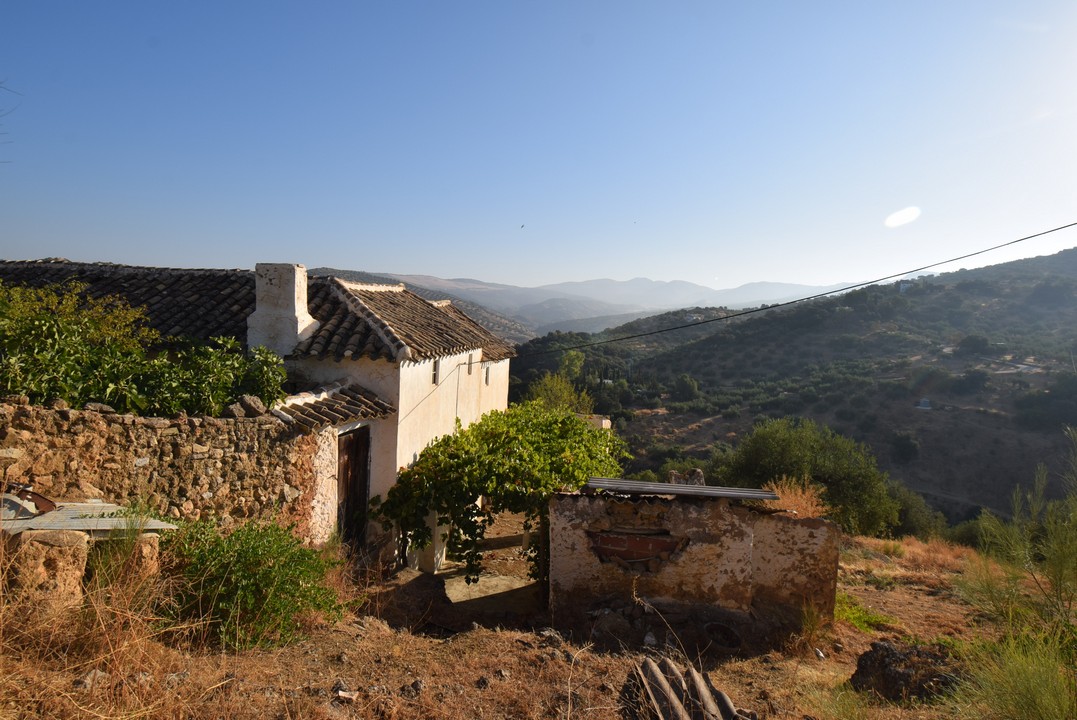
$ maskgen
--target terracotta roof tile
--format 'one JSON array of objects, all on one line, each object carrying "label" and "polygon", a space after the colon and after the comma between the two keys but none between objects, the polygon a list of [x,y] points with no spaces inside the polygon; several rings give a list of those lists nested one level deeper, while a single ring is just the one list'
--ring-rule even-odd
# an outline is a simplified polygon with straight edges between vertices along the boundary
[{"label": "terracotta roof tile", "polygon": [[[482,348],[484,360],[500,360],[514,356],[514,348],[446,302],[430,302],[400,286],[354,284],[337,278],[312,276],[308,280],[308,311],[321,324],[314,335],[299,343],[292,354],[337,359],[367,357],[374,359],[418,361]],[[184,336],[203,341],[222,334],[246,342],[246,318],[255,308],[255,272],[247,270],[176,269],[118,265],[109,263],[77,263],[64,260],[0,261],[0,282],[38,287],[72,280],[86,284],[89,296],[121,295],[132,305],[144,307],[152,327],[165,336]]]},{"label": "terracotta roof tile", "polygon": [[305,393],[288,397],[273,407],[273,413],[287,423],[295,423],[312,430],[326,427],[342,425],[354,421],[386,417],[396,412],[392,405],[381,400],[373,393],[356,384],[338,384],[321,389],[315,393]]},{"label": "terracotta roof tile", "polygon": [[63,260],[43,260],[39,261],[0,261],[0,280],[7,284],[38,287],[72,281],[86,284],[86,293],[92,297],[120,294],[132,305],[144,307],[152,327],[165,336],[184,336],[204,341],[216,336],[234,337],[244,343],[246,336],[246,318],[255,308],[255,273],[247,270],[179,269],[128,266],[105,263],[76,263]]},{"label": "terracotta roof tile", "polygon": [[421,360],[483,348],[484,360],[501,360],[514,355],[514,350],[509,344],[494,335],[446,301],[430,302],[407,290],[402,286],[359,284],[333,278],[328,281],[346,305],[369,324],[375,346],[379,340],[383,352],[392,351],[397,359]]}]

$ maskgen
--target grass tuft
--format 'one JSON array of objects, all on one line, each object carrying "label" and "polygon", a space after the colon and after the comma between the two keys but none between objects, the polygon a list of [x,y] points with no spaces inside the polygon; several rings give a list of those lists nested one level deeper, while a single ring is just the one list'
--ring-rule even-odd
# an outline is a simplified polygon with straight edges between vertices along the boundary
[{"label": "grass tuft", "polygon": [[856,598],[847,593],[839,591],[836,596],[835,619],[847,622],[863,632],[870,632],[894,624],[894,619],[863,606]]},{"label": "grass tuft", "polygon": [[968,677],[959,687],[952,701],[954,714],[959,717],[1016,720],[1060,720],[1077,717],[1077,681],[1064,649],[1058,641],[1046,636],[1027,636],[1020,638],[1008,638],[998,642],[982,644],[968,654]]}]

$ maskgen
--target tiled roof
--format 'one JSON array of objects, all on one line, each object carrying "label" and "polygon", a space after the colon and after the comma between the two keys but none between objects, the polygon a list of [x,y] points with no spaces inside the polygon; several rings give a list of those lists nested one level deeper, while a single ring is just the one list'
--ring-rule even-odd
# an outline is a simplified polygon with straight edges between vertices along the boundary
[{"label": "tiled roof", "polygon": [[446,301],[430,302],[398,285],[381,285],[353,283],[336,278],[312,278],[308,284],[308,305],[311,314],[322,326],[309,338],[296,348],[296,354],[340,357],[368,357],[417,361],[482,348],[484,360],[501,360],[514,355],[514,348],[478,324]]},{"label": "tiled roof", "polygon": [[273,407],[272,413],[287,423],[295,423],[309,430],[332,426],[337,426],[358,420],[382,418],[392,414],[396,411],[393,406],[381,400],[369,391],[356,384],[345,385],[340,384],[324,388],[318,392],[290,396]]},{"label": "tiled roof", "polygon": [[248,270],[180,269],[127,266],[107,263],[80,263],[52,259],[37,261],[0,261],[0,280],[6,284],[39,287],[71,281],[83,283],[89,296],[120,295],[132,305],[144,307],[151,326],[164,336],[183,336],[204,341],[216,336],[229,336],[244,342],[246,337],[246,319],[255,307],[255,273]]},{"label": "tiled roof", "polygon": [[[337,278],[312,276],[308,280],[308,311],[321,325],[314,334],[297,346],[292,354],[336,359],[365,357],[390,360],[423,360],[482,347],[484,360],[501,360],[514,355],[513,347],[475,322],[458,309],[444,302],[431,303],[400,286],[355,284]],[[118,265],[109,263],[81,263],[54,259],[35,261],[0,261],[0,282],[38,287],[72,280],[86,284],[89,296],[122,295],[131,305],[145,307],[151,325],[164,336],[186,336],[202,341],[221,334],[246,342],[246,319],[255,309],[255,272],[247,270],[174,269]]]}]

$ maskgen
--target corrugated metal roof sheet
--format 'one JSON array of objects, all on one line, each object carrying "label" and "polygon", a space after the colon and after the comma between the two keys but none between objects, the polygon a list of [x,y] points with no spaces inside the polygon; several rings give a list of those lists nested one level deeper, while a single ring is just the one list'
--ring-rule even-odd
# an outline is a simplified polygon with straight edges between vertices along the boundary
[{"label": "corrugated metal roof sheet", "polygon": [[584,487],[594,490],[603,490],[632,495],[678,495],[717,498],[767,500],[778,500],[779,496],[770,491],[758,489],[689,485],[635,481],[622,479],[592,478]]},{"label": "corrugated metal roof sheet", "polygon": [[85,532],[95,537],[106,537],[112,533],[130,528],[146,531],[174,530],[177,526],[151,518],[133,517],[125,513],[125,509],[118,505],[99,501],[76,503],[60,503],[55,510],[34,516],[5,520],[0,525],[0,529],[5,533],[13,535],[30,530],[72,530]]}]

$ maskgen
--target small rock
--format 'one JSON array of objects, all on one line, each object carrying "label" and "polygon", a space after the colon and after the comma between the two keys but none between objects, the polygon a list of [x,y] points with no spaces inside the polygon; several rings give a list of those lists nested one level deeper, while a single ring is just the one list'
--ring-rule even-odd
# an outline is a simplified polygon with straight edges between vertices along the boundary
[{"label": "small rock", "polygon": [[873,691],[887,700],[898,701],[912,699],[927,699],[941,694],[955,685],[963,670],[959,662],[945,645],[937,644],[920,646],[897,642],[877,641],[872,643],[871,648],[857,659],[857,667],[850,681],[853,688],[863,691]]},{"label": "small rock", "polygon": [[242,395],[239,399],[239,403],[242,407],[247,417],[258,417],[266,413],[266,408],[261,399],[253,395]]},{"label": "small rock", "polygon": [[417,679],[410,684],[402,686],[400,689],[400,695],[408,699],[412,699],[417,698],[424,688],[423,680]]},{"label": "small rock", "polygon": [[331,692],[335,693],[346,692],[350,691],[349,686],[342,679],[338,678],[334,683],[331,688]]},{"label": "small rock", "polygon": [[180,671],[182,672],[170,673],[165,676],[165,684],[167,688],[172,688],[186,681],[189,676],[189,671]]},{"label": "small rock", "polygon": [[839,642],[833,642],[832,648],[835,653],[840,653],[844,651],[844,645]]},{"label": "small rock", "polygon": [[89,402],[84,405],[82,409],[101,414],[115,414],[116,410],[112,407],[106,404],[97,402]]},{"label": "small rock", "polygon": [[221,413],[221,417],[226,418],[241,418],[245,417],[245,412],[243,406],[237,402],[229,405],[224,408]]},{"label": "small rock", "polygon": [[551,628],[547,628],[538,632],[538,635],[543,639],[539,642],[542,647],[559,647],[564,644],[564,640],[558,631]]},{"label": "small rock", "polygon": [[355,691],[340,690],[335,693],[335,699],[342,703],[352,704],[358,699],[359,693]]},{"label": "small rock", "polygon": [[510,671],[503,669],[498,669],[495,674],[499,680],[507,680],[510,676]]},{"label": "small rock", "polygon": [[657,644],[657,640],[653,632],[649,631],[645,634],[643,640],[643,644],[648,647],[655,647]]},{"label": "small rock", "polygon": [[97,669],[91,669],[73,682],[74,687],[82,689],[92,689],[96,687],[104,685],[108,682],[110,677],[108,673]]},{"label": "small rock", "polygon": [[823,651],[818,648],[813,648],[814,653],[819,660],[825,660],[826,656]]},{"label": "small rock", "polygon": [[489,687],[490,683],[489,679],[485,676],[481,676],[476,682],[475,684],[478,689],[485,689]]}]

